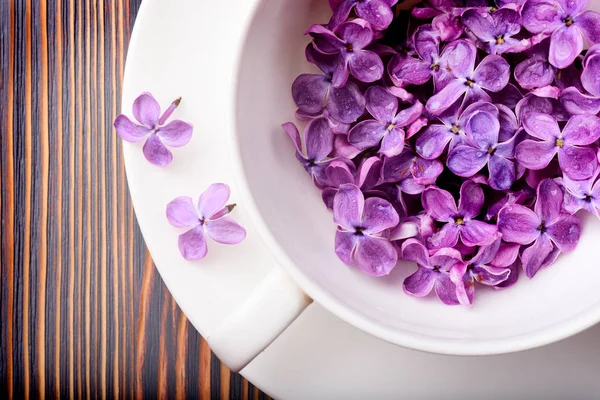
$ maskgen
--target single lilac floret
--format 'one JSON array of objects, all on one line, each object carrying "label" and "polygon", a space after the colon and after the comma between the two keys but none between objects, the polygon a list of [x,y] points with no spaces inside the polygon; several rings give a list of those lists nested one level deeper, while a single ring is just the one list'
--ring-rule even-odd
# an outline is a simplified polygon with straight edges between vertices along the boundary
[{"label": "single lilac floret", "polygon": [[494,12],[483,11],[476,9],[469,9],[462,14],[462,22],[477,39],[482,42],[486,51],[491,54],[501,54],[507,52],[522,52],[529,42],[514,38],[521,30],[521,17],[518,11],[507,8],[503,8]]},{"label": "single lilac floret", "polygon": [[591,178],[580,181],[570,179],[567,175],[557,179],[557,183],[561,184],[565,189],[563,206],[564,210],[572,214],[573,214],[582,209],[591,213],[600,218],[600,183],[598,180],[598,176],[600,173],[600,167],[594,173]]},{"label": "single lilac floret", "polygon": [[230,190],[227,184],[217,183],[210,186],[200,197],[196,207],[191,197],[179,197],[167,204],[166,215],[170,223],[177,228],[191,228],[179,236],[178,243],[179,249],[183,257],[187,260],[200,260],[207,255],[208,249],[205,234],[217,242],[224,244],[238,244],[246,238],[246,230],[227,215],[235,208],[235,204],[226,205],[230,195]]}]

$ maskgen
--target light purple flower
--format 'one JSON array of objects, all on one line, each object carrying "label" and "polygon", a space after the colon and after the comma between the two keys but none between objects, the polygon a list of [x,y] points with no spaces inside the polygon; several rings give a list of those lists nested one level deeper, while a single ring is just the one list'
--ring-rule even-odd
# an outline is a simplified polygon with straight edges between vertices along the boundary
[{"label": "light purple flower", "polygon": [[418,268],[416,272],[406,278],[403,283],[403,288],[404,292],[410,295],[418,297],[426,297],[434,288],[438,298],[445,304],[450,305],[456,305],[461,304],[460,300],[457,295],[457,289],[450,277],[452,269],[463,268],[463,263],[461,253],[457,250],[450,248],[442,248],[430,256],[426,247],[418,239],[409,239],[402,244],[402,258],[408,260],[416,262]]},{"label": "light purple flower", "polygon": [[395,17],[391,7],[395,5],[398,0],[330,0],[331,7],[334,13],[328,25],[330,29],[334,29],[347,20],[353,8],[357,16],[363,19],[370,23],[376,30],[383,30],[387,28]]},{"label": "light purple flower", "polygon": [[180,252],[186,260],[199,260],[205,257],[208,251],[205,233],[218,243],[227,244],[238,244],[246,238],[246,230],[227,215],[233,210],[236,204],[226,205],[230,195],[230,189],[226,184],[218,183],[210,186],[200,197],[196,208],[191,197],[179,197],[167,204],[166,215],[170,223],[177,228],[191,228],[179,236],[178,243]]},{"label": "light purple flower", "polygon": [[167,120],[180,103],[181,99],[175,100],[165,112],[161,115],[160,105],[150,93],[146,92],[141,94],[133,103],[133,114],[139,124],[134,123],[126,116],[122,114],[115,119],[114,126],[117,132],[122,139],[129,142],[137,142],[146,139],[143,149],[144,156],[152,164],[163,167],[169,165],[173,159],[173,155],[166,146],[175,147],[182,147],[190,141],[193,131],[193,125],[176,119],[165,125]]},{"label": "light purple flower", "polygon": [[400,154],[404,146],[405,133],[402,128],[408,126],[414,122],[421,116],[423,110],[423,106],[419,101],[408,108],[398,112],[398,99],[380,86],[372,86],[365,92],[366,103],[366,107],[369,112],[375,119],[366,120],[359,123],[352,128],[348,135],[348,142],[358,149],[363,150],[381,144],[379,152],[387,156],[394,156]]},{"label": "light purple flower", "polygon": [[304,144],[305,150],[303,150],[302,142],[300,138],[300,134],[296,125],[290,122],[283,124],[282,127],[294,144],[296,151],[296,157],[303,167],[311,176],[316,186],[321,188],[326,186],[326,178],[324,170],[328,163],[327,157],[332,152],[333,148],[334,134],[326,118],[321,117],[310,121],[306,126],[304,130]]},{"label": "light purple flower", "polygon": [[475,69],[476,49],[472,42],[468,40],[460,39],[449,44],[451,54],[448,64],[453,77],[442,90],[428,100],[426,106],[427,111],[435,115],[439,115],[466,94],[465,103],[469,104],[479,100],[491,102],[490,96],[484,91],[498,92],[506,86],[510,77],[510,66],[502,57],[495,55],[487,55]]},{"label": "light purple flower", "polygon": [[393,157],[384,157],[383,163],[381,169],[381,177],[382,183],[392,183],[397,184],[401,192],[414,195],[422,193],[426,186],[434,184],[439,176],[443,171],[443,164],[438,160],[426,160],[407,148],[400,155]]},{"label": "light purple flower", "polygon": [[365,100],[358,86],[352,82],[348,82],[340,88],[334,87],[332,81],[337,59],[337,55],[325,55],[315,50],[311,43],[306,47],[306,58],[322,70],[324,74],[303,74],[297,77],[292,86],[292,95],[301,115],[314,117],[323,114],[326,109],[332,119],[347,124],[354,122],[363,114],[365,107]]},{"label": "light purple flower", "polygon": [[462,14],[462,22],[478,40],[484,44],[486,50],[491,54],[501,54],[506,52],[523,51],[527,44],[526,40],[522,41],[513,37],[521,31],[521,17],[518,11],[506,8],[502,8],[492,13],[476,9],[469,9]]},{"label": "light purple flower", "polygon": [[362,82],[374,82],[382,78],[384,70],[383,62],[378,54],[365,48],[373,42],[374,35],[369,23],[361,19],[357,19],[342,23],[333,31],[321,25],[314,25],[306,32],[313,37],[313,44],[316,50],[324,54],[337,55],[337,60],[332,80],[334,87],[339,88],[345,86],[350,73],[358,80]]},{"label": "light purple flower", "polygon": [[457,145],[466,140],[465,130],[465,126],[470,117],[477,112],[483,111],[498,114],[498,109],[493,105],[487,102],[476,102],[463,109],[457,104],[445,111],[437,117],[443,124],[430,124],[425,131],[418,136],[416,140],[415,147],[416,152],[424,158],[429,159],[435,159],[442,155],[446,147],[450,151]]},{"label": "light purple flower", "polygon": [[515,147],[521,135],[516,135],[504,142],[499,143],[500,123],[497,115],[484,111],[480,111],[471,116],[466,126],[466,135],[468,140],[457,146],[449,153],[447,163],[449,169],[458,176],[465,177],[471,177],[487,165],[489,173],[488,183],[494,190],[506,190],[510,188],[516,179],[516,172],[513,160]]},{"label": "light purple flower", "polygon": [[523,25],[529,31],[535,34],[542,33],[551,35],[549,54],[549,62],[557,68],[564,68],[570,65],[581,52],[584,45],[584,38],[592,44],[600,43],[600,14],[586,10],[589,0],[528,0],[522,10]]},{"label": "light purple flower", "polygon": [[427,240],[432,249],[455,246],[460,238],[463,244],[467,246],[479,246],[491,244],[497,237],[497,229],[495,225],[491,225],[475,219],[480,213],[485,200],[484,193],[479,185],[471,181],[466,181],[461,185],[458,209],[453,197],[448,191],[432,186],[424,190],[422,194],[422,202],[424,210],[435,220],[446,224],[434,235]]},{"label": "light purple flower", "polygon": [[500,211],[498,219],[498,227],[504,241],[526,245],[534,243],[522,252],[521,258],[526,275],[531,278],[541,269],[553,263],[560,252],[569,252],[575,249],[580,236],[581,224],[576,216],[562,212],[563,200],[563,193],[560,187],[551,179],[546,179],[541,182],[537,190],[537,200],[535,204],[535,212],[524,206],[515,204],[507,207]]},{"label": "light purple flower", "polygon": [[577,87],[569,87],[564,90],[561,95],[561,102],[567,111],[573,114],[598,114],[600,111],[600,45],[594,45],[587,52],[583,62],[583,70],[581,74],[581,86],[588,93],[584,93]]},{"label": "light purple flower", "polygon": [[595,149],[588,147],[600,138],[600,119],[594,116],[579,115],[571,117],[562,131],[555,118],[547,114],[535,113],[530,113],[523,119],[523,125],[527,133],[538,140],[526,139],[516,147],[516,158],[518,162],[528,169],[537,170],[545,168],[557,154],[561,170],[572,179],[579,180],[590,178],[598,165]]},{"label": "light purple flower", "polygon": [[600,183],[597,179],[600,172],[600,167],[594,173],[591,178],[579,181],[573,180],[565,175],[561,178],[555,180],[565,188],[563,209],[569,213],[573,214],[582,209],[583,209],[591,213],[600,218]]},{"label": "light purple flower", "polygon": [[339,258],[348,265],[356,264],[364,273],[373,276],[387,275],[396,265],[398,256],[397,251],[387,238],[390,230],[400,223],[398,214],[390,202],[380,198],[372,197],[365,200],[360,188],[353,184],[343,184],[339,189],[334,199],[333,212],[334,221],[338,226],[335,239],[335,251]]}]

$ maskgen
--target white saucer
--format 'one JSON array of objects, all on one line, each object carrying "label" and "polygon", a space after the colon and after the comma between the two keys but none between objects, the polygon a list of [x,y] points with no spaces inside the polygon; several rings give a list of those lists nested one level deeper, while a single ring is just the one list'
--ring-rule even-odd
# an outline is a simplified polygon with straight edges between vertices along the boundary
[{"label": "white saucer", "polygon": [[[153,258],[167,286],[189,319],[202,335],[209,336],[231,312],[239,308],[248,294],[248,282],[258,283],[267,272],[278,267],[245,213],[243,201],[237,193],[222,130],[229,129],[227,116],[234,94],[223,88],[237,75],[235,58],[243,24],[253,12],[258,0],[209,1],[205,0],[145,0],[139,12],[129,49],[124,84],[123,111],[129,115],[133,101],[141,92],[150,90],[164,107],[181,95],[184,101],[173,117],[192,122],[195,127],[194,136],[188,145],[174,151],[175,160],[167,169],[160,169],[146,162],[141,152],[141,145],[124,143],[124,151],[129,185],[139,223]],[[243,375],[274,398],[287,399],[419,398],[504,399],[508,398],[579,399],[600,399],[600,325],[573,338],[535,350],[508,355],[489,357],[454,357],[422,353],[388,344],[356,329],[334,317],[317,304],[313,304],[264,352],[242,371]],[[170,226],[165,217],[165,206],[173,198],[184,195],[196,197],[213,182],[224,182],[232,186],[232,200],[239,204],[232,216],[248,230],[248,238],[239,246],[229,247],[209,242],[209,256],[201,262],[190,263],[183,260],[177,248],[178,230]]]}]

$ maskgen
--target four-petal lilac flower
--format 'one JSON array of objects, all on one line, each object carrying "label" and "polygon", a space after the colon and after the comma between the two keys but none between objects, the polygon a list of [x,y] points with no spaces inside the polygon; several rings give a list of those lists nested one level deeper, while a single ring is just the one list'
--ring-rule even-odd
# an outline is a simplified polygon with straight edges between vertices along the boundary
[{"label": "four-petal lilac flower", "polygon": [[375,29],[380,30],[386,29],[393,20],[394,14],[391,7],[395,5],[398,0],[330,0],[331,7],[334,13],[328,25],[330,29],[334,29],[348,19],[348,17],[353,9],[358,16],[371,24]]},{"label": "four-petal lilac flower", "polygon": [[523,126],[529,135],[540,140],[526,139],[517,146],[515,155],[518,162],[529,169],[538,170],[547,166],[557,153],[561,170],[571,178],[577,180],[583,180],[591,177],[598,165],[596,152],[588,146],[600,138],[600,119],[594,116],[586,115],[577,115],[570,118],[562,132],[555,118],[550,115],[538,113],[529,113],[524,117]]},{"label": "four-petal lilac flower", "polygon": [[121,114],[115,119],[114,126],[117,132],[122,139],[129,142],[136,142],[146,139],[143,149],[144,156],[152,164],[163,167],[168,165],[173,161],[173,156],[166,146],[175,147],[182,147],[190,141],[193,130],[193,125],[176,119],[165,125],[167,120],[180,103],[180,99],[175,100],[167,110],[161,115],[160,106],[151,94],[147,92],[141,94],[133,103],[133,115],[140,124],[133,123],[127,116]]},{"label": "four-petal lilac flower", "polygon": [[359,187],[353,184],[342,184],[335,196],[333,207],[333,218],[338,227],[335,238],[335,251],[339,258],[348,265],[356,264],[364,273],[374,276],[387,275],[396,266],[398,255],[396,249],[388,240],[389,230],[397,226],[399,222],[399,216],[390,202],[381,198],[373,197],[365,200],[364,196]]},{"label": "four-petal lilac flower", "polygon": [[584,38],[592,44],[600,43],[600,14],[593,11],[585,11],[590,0],[528,0],[522,10],[523,25],[530,32],[535,34],[542,33],[551,35],[549,54],[549,62],[557,68],[565,68],[570,65],[583,50]]},{"label": "four-petal lilac flower", "polygon": [[408,108],[398,112],[398,99],[381,86],[373,86],[368,89],[365,95],[366,101],[366,107],[369,112],[375,119],[362,121],[353,127],[348,134],[348,142],[358,149],[361,150],[376,146],[381,142],[381,147],[379,152],[390,157],[400,154],[404,147],[405,132],[402,128],[408,126],[417,120],[421,115],[423,110],[423,106],[420,102],[416,102]]},{"label": "four-petal lilac flower", "polygon": [[408,294],[418,297],[422,297],[427,296],[434,288],[438,298],[445,304],[450,305],[456,305],[461,304],[460,300],[457,295],[457,287],[452,281],[450,276],[453,269],[463,269],[462,255],[459,251],[451,248],[444,248],[440,249],[430,256],[429,252],[425,246],[417,239],[409,239],[402,244],[402,258],[408,260],[416,262],[418,268],[416,272],[406,278],[403,283],[403,290]]},{"label": "four-petal lilac flower", "polygon": [[246,238],[246,230],[227,215],[233,210],[236,204],[226,205],[230,195],[230,189],[226,184],[218,183],[210,186],[200,197],[196,208],[193,201],[190,197],[178,197],[167,205],[166,214],[170,223],[177,228],[192,228],[180,235],[178,241],[179,249],[183,257],[187,260],[199,260],[205,257],[208,251],[205,233],[216,241],[223,244],[238,244]]},{"label": "four-petal lilac flower", "polygon": [[561,178],[557,178],[557,183],[561,183],[565,190],[563,206],[564,210],[573,214],[582,209],[583,209],[591,213],[600,218],[600,183],[597,179],[600,172],[600,167],[594,173],[591,178],[580,181],[572,180],[566,174]]},{"label": "four-petal lilac flower", "polygon": [[537,200],[535,204],[535,211],[521,205],[515,204],[509,206],[500,211],[498,218],[498,227],[504,241],[526,245],[533,244],[522,252],[521,258],[526,275],[531,278],[542,268],[553,263],[560,252],[569,252],[575,249],[580,236],[581,228],[580,220],[575,216],[562,211],[563,201],[563,193],[560,187],[551,179],[545,179],[539,185],[537,191]]},{"label": "four-petal lilac flower", "polygon": [[514,38],[521,30],[521,17],[518,11],[507,8],[502,8],[492,13],[476,9],[469,9],[462,14],[462,22],[478,40],[482,42],[490,54],[501,54],[505,52],[518,51],[524,51],[522,41]]}]

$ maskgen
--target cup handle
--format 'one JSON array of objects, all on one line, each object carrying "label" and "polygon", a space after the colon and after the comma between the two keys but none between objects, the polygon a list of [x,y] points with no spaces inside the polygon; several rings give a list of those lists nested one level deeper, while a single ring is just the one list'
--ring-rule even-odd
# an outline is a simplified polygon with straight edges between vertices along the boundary
[{"label": "cup handle", "polygon": [[246,302],[226,319],[217,329],[205,338],[215,354],[234,372],[240,371],[273,342],[302,312],[312,301],[297,285],[282,268],[275,268],[254,290]]}]

